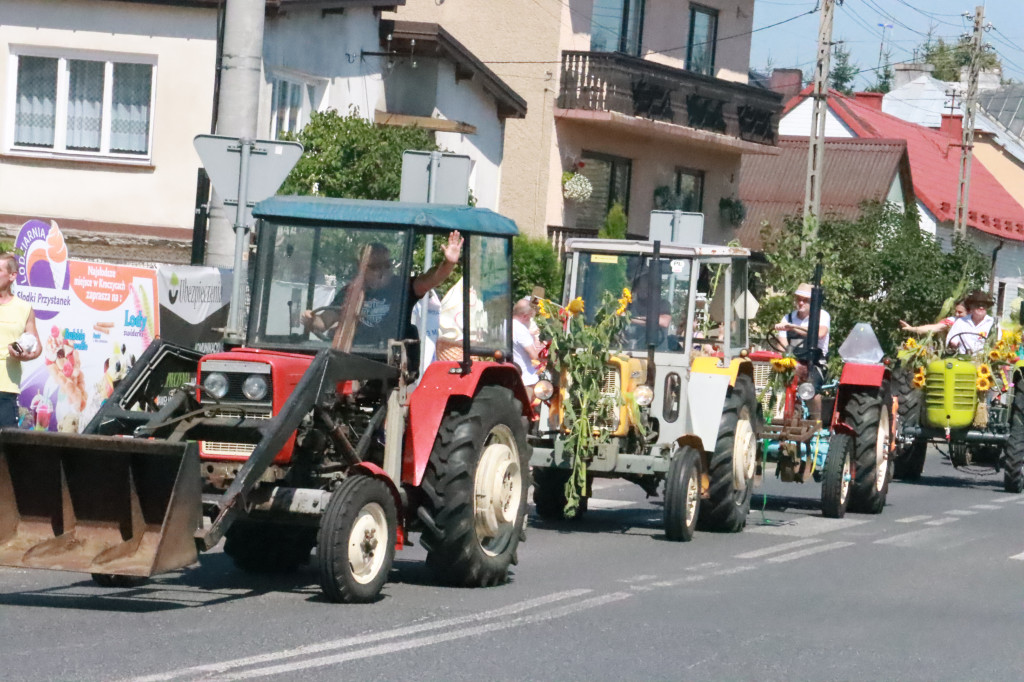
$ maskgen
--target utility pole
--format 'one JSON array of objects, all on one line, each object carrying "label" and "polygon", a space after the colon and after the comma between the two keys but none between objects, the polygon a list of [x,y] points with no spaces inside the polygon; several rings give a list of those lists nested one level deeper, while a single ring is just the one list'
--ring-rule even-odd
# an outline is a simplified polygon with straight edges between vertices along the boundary
[{"label": "utility pole", "polygon": [[[809,228],[811,241],[817,237],[823,175],[824,151],[824,133],[827,111],[827,98],[834,6],[838,0],[821,0],[821,14],[818,38],[818,47],[812,98],[812,122],[808,157],[804,212],[804,222],[805,230]],[[807,244],[805,240],[801,245],[801,256],[806,256]]]},{"label": "utility pole", "polygon": [[[954,227],[954,236],[965,237],[969,204],[969,194],[973,148],[975,113],[977,106],[978,81],[982,54],[985,47],[982,42],[983,33],[991,26],[984,26],[984,5],[975,8],[973,33],[970,37],[971,41],[971,58],[969,69],[962,132],[961,152],[957,206]],[[970,17],[965,12],[965,17]]]},{"label": "utility pole", "polygon": [[[221,81],[218,103],[217,134],[231,137],[256,139],[264,30],[265,0],[226,0],[222,64],[219,65]],[[227,268],[233,268],[236,237],[232,221],[227,215],[222,198],[214,191],[210,205],[208,238],[205,264]],[[239,277],[245,277],[245,272],[234,274]]]}]

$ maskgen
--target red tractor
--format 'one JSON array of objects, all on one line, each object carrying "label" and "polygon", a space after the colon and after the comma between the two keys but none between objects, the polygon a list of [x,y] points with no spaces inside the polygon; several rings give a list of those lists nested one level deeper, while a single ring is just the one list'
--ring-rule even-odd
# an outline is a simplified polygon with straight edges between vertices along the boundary
[{"label": "red tractor", "polygon": [[[277,196],[258,204],[253,214],[260,219],[245,344],[206,356],[162,341],[151,345],[81,435],[4,430],[0,436],[0,565],[87,572],[101,585],[126,585],[144,577],[189,566],[225,537],[224,550],[241,570],[288,571],[308,561],[314,546],[322,591],[333,602],[364,602],[376,599],[390,571],[394,555],[416,531],[440,580],[454,585],[487,586],[504,582],[525,533],[529,454],[524,428],[532,413],[518,372],[511,362],[511,238],[518,232],[513,222],[483,208]],[[421,334],[410,322],[413,251],[426,235],[458,229],[467,237],[461,256],[463,329],[456,360],[417,367]],[[384,285],[373,269],[391,269]]]}]

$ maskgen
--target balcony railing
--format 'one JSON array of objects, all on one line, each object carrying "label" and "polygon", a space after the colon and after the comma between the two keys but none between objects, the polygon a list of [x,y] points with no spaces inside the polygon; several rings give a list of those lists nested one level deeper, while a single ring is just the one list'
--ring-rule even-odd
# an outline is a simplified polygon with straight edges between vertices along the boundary
[{"label": "balcony railing", "polygon": [[765,145],[774,145],[777,139],[779,114],[782,107],[781,96],[773,92],[738,83],[712,78],[620,53],[563,51],[561,85],[558,103],[559,108],[617,112],[714,132]]}]

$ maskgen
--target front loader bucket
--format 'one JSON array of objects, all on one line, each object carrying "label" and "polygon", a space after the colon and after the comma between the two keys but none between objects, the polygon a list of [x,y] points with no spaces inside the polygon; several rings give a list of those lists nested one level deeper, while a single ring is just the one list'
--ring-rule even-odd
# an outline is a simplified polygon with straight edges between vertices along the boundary
[{"label": "front loader bucket", "polygon": [[194,534],[201,523],[201,480],[197,445],[191,443],[4,429],[0,431],[0,565],[24,568],[37,568],[128,576],[148,576],[188,566],[198,560]]}]

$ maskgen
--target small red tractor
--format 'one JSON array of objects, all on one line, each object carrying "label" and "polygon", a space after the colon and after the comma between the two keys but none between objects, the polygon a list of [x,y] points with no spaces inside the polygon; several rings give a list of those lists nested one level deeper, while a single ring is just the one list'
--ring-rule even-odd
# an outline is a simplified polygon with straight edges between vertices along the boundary
[{"label": "small red tractor", "polygon": [[[444,583],[483,587],[504,582],[525,533],[529,454],[525,428],[532,413],[518,372],[511,362],[511,238],[518,232],[513,222],[487,210],[467,207],[277,196],[257,204],[258,235],[245,344],[208,356],[158,340],[149,347],[81,435],[5,430],[0,435],[0,565],[86,572],[100,585],[117,586],[190,565],[225,538],[224,550],[243,571],[283,571],[307,562],[314,547],[322,591],[333,602],[362,602],[376,600],[391,568],[394,555],[418,531],[430,565]],[[424,235],[458,229],[467,237],[462,251],[463,313],[468,310],[459,361],[435,361],[418,371],[418,332],[410,323],[413,250]],[[371,267],[393,269],[389,292],[369,286]],[[320,332],[308,325],[308,310],[323,318]],[[374,256],[389,255],[386,263],[374,263]]]},{"label": "small red tractor", "polygon": [[[839,350],[843,365],[838,382],[828,386],[808,379],[823,359],[816,334],[811,334],[784,358],[782,352],[751,354],[757,365],[788,360],[798,363],[797,370],[777,400],[776,407],[765,414],[769,423],[763,427],[765,459],[769,456],[777,462],[775,474],[782,481],[804,482],[812,478],[822,484],[821,496],[822,512],[825,517],[842,518],[848,510],[877,514],[883,510],[893,472],[892,458],[896,420],[890,386],[890,370],[882,361],[883,353],[869,324],[857,324]],[[808,329],[817,329],[822,302],[819,264],[812,293]],[[832,394],[823,400],[820,419],[812,419],[808,409],[812,400],[825,392]],[[767,381],[766,372],[756,372],[763,381]]]}]

